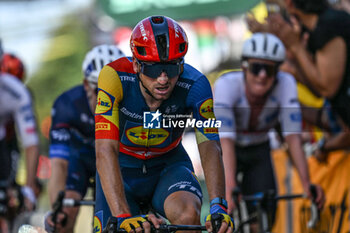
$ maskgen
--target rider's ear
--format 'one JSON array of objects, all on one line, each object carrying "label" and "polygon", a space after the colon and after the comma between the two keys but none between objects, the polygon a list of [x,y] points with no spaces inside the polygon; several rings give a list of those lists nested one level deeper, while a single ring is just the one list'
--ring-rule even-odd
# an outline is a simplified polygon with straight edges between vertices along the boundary
[{"label": "rider's ear", "polygon": [[135,73],[139,73],[140,68],[139,70],[139,64],[136,59],[136,58],[133,57],[132,59],[133,63],[133,69]]},{"label": "rider's ear", "polygon": [[246,70],[248,68],[248,64],[249,65],[247,60],[242,60],[241,65],[242,70]]}]

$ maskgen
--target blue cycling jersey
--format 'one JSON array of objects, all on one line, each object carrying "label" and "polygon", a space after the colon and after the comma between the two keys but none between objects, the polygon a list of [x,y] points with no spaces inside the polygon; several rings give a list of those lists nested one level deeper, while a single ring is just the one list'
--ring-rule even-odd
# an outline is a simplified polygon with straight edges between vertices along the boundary
[{"label": "blue cycling jersey", "polygon": [[89,159],[95,159],[94,132],[94,117],[92,112],[90,109],[87,98],[83,85],[79,85],[65,92],[58,97],[53,105],[52,114],[52,126],[50,130],[50,147],[49,154],[51,158],[57,157],[69,160],[69,156],[73,156],[88,160]]},{"label": "blue cycling jersey", "polygon": [[85,195],[91,178],[95,176],[96,169],[95,160],[94,129],[94,116],[89,106],[87,96],[85,91],[83,85],[79,85],[65,92],[56,99],[52,111],[52,126],[50,132],[50,138],[51,142],[49,152],[50,158],[60,158],[69,161],[67,178],[66,183],[66,190],[73,190],[78,192],[83,196]]}]

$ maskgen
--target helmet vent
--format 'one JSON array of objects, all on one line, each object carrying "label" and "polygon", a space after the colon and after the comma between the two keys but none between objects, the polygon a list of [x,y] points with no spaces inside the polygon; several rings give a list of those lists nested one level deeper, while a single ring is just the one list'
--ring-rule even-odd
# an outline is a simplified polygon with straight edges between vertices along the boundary
[{"label": "helmet vent", "polygon": [[277,51],[279,46],[278,43],[276,43],[273,49],[273,55],[276,55]]},{"label": "helmet vent", "polygon": [[154,16],[156,17],[152,17],[151,19],[154,24],[162,24],[164,22],[164,18],[160,16]]},{"label": "helmet vent", "polygon": [[166,34],[163,34],[156,36],[156,39],[158,47],[158,51],[159,57],[161,61],[165,61],[168,60],[168,48],[167,38]]},{"label": "helmet vent", "polygon": [[256,41],[253,39],[251,40],[252,44],[252,51],[255,52],[256,50]]},{"label": "helmet vent", "polygon": [[267,50],[267,43],[268,45],[267,41],[267,37],[265,33],[264,38],[263,51],[266,52]]},{"label": "helmet vent", "polygon": [[184,42],[185,43],[181,43],[179,46],[179,51],[180,53],[184,52],[186,47],[186,43]]},{"label": "helmet vent", "polygon": [[138,53],[143,56],[146,56],[146,51],[144,47],[143,47],[137,46],[139,47],[136,47]]}]

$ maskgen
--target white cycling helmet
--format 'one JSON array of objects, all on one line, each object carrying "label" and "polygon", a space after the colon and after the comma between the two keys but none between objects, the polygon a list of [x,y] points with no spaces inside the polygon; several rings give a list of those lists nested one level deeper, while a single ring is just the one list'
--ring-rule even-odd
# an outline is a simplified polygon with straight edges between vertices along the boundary
[{"label": "white cycling helmet", "polygon": [[104,45],[100,45],[96,46],[87,53],[83,62],[82,67],[82,71],[86,80],[90,83],[97,84],[99,74],[102,68],[107,64],[124,56],[125,56],[123,52],[115,45],[110,45],[102,44]]},{"label": "white cycling helmet", "polygon": [[255,58],[268,60],[281,63],[285,60],[286,53],[285,48],[282,42],[279,38],[272,34],[268,33],[254,33],[253,36],[244,42],[242,54],[242,60],[245,60],[249,58]]}]

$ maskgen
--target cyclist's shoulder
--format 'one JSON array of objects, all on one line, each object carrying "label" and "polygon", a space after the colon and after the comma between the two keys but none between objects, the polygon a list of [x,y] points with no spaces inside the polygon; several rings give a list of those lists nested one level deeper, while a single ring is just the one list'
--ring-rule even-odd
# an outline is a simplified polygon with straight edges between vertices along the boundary
[{"label": "cyclist's shoulder", "polygon": [[187,63],[184,63],[184,71],[182,76],[189,77],[187,78],[192,78],[192,79],[197,77],[204,76],[204,74],[199,71],[199,70]]},{"label": "cyclist's shoulder", "polygon": [[[107,64],[103,69],[107,69],[111,68],[117,72],[117,73],[121,72],[130,73],[135,73],[133,69],[132,58],[130,57],[122,57],[118,59]],[[102,73],[103,75],[103,72]]]},{"label": "cyclist's shoulder", "polygon": [[84,97],[85,94],[86,96],[84,88],[82,84],[79,85],[75,86],[65,91],[58,96],[55,101],[57,103],[63,102],[67,104],[67,103],[72,102],[77,99]]},{"label": "cyclist's shoulder", "polygon": [[242,80],[243,82],[244,76],[244,75],[241,69],[228,69],[230,70],[225,70],[219,73],[218,77],[216,81],[216,83],[222,82],[223,83],[229,83],[236,82],[241,83]]},{"label": "cyclist's shoulder", "polygon": [[88,104],[85,90],[84,89],[83,85],[77,85],[59,95],[56,99],[53,105],[52,114],[54,118],[54,116],[58,119],[68,119],[73,118],[77,115],[83,110],[86,111],[83,109],[88,109]]},{"label": "cyclist's shoulder", "polygon": [[237,96],[242,94],[245,92],[239,91],[244,88],[245,84],[244,79],[244,75],[242,71],[240,70],[225,70],[219,74],[214,84],[214,88],[215,92],[220,92],[220,96],[225,98],[225,96],[232,96],[233,94]]},{"label": "cyclist's shoulder", "polygon": [[11,74],[5,73],[0,73],[1,81],[0,83],[2,84],[1,87],[4,88],[8,88],[15,91],[25,91],[25,93],[28,93],[28,88],[17,78]]},{"label": "cyclist's shoulder", "polygon": [[[209,81],[205,75],[201,72],[192,66],[186,63],[185,62],[183,72],[179,78],[177,85],[178,86],[184,87],[189,90],[192,89],[195,85],[198,89],[199,88],[203,89],[203,91],[209,87],[210,87]],[[187,86],[182,83],[186,83],[188,84]]]},{"label": "cyclist's shoulder", "polygon": [[296,86],[296,81],[292,74],[286,72],[280,71],[277,74],[278,85],[276,85],[280,88],[287,88],[292,86]]},{"label": "cyclist's shoulder", "polygon": [[2,93],[7,93],[8,97],[5,95],[1,98],[9,98],[8,101],[24,102],[31,101],[31,96],[29,91],[27,87],[17,78],[10,74],[5,73],[1,73],[0,76],[0,88]]},{"label": "cyclist's shoulder", "polygon": [[128,57],[122,57],[110,63],[103,67],[99,75],[99,80],[98,82],[99,88],[112,94],[122,93],[125,88],[130,88],[130,86],[134,86],[138,85],[136,74],[133,68],[132,58]]}]

